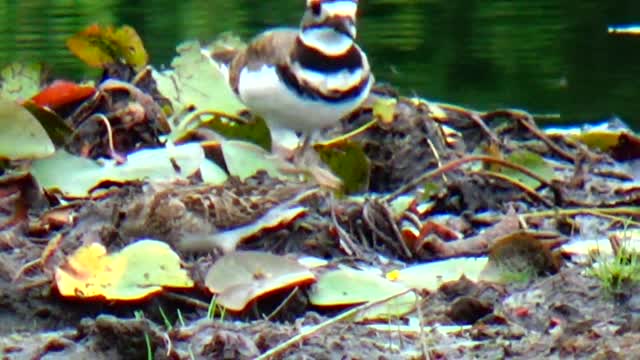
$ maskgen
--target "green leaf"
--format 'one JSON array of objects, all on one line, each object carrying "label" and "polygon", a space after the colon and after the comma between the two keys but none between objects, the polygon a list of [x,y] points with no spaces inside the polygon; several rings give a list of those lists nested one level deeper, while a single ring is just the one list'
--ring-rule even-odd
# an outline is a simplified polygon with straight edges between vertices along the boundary
[{"label": "green leaf", "polygon": [[271,151],[271,138],[270,131],[264,119],[257,117],[256,116],[255,121],[248,123],[242,123],[221,118],[216,116],[202,123],[202,125],[222,135],[228,139],[234,139],[247,141],[257,145],[268,151]]},{"label": "green leaf", "polygon": [[[226,180],[227,176],[225,172],[216,165],[204,157],[204,152],[198,143],[190,143],[169,148],[140,150],[129,155],[125,164],[117,165],[112,161],[105,161],[104,166],[93,160],[69,154],[63,150],[59,150],[50,158],[35,161],[32,165],[32,174],[45,189],[58,189],[70,197],[85,197],[91,189],[103,181],[126,181],[147,179],[156,180],[168,180],[187,177],[200,170],[205,180],[213,184],[221,184]],[[174,162],[179,168],[178,172],[174,167]]]},{"label": "green leaf", "polygon": [[352,142],[345,142],[340,144],[333,144],[330,146],[315,146],[321,159],[328,165],[332,172],[342,180],[346,194],[351,194],[368,190],[369,185],[370,169],[370,161],[362,148],[359,144]]},{"label": "green leaf", "polygon": [[392,277],[396,281],[404,284],[409,287],[434,292],[444,283],[446,282],[459,280],[463,275],[473,281],[477,281],[488,260],[488,257],[467,257],[465,258],[455,258],[437,261],[411,266],[401,270],[396,273],[391,273],[386,277]]},{"label": "green leaf", "polygon": [[[179,56],[172,61],[172,69],[159,72],[154,69],[153,74],[159,93],[170,100],[174,110],[179,113],[193,106],[196,112],[210,110],[235,115],[246,107],[237,99],[227,82],[227,77],[218,65],[214,62],[206,51],[202,50],[199,42],[191,41],[179,45],[177,49]],[[184,131],[190,130],[178,124],[171,124]],[[172,139],[180,138],[182,134],[172,134]]]},{"label": "green leaf", "polygon": [[267,152],[262,148],[254,144],[242,141],[228,140],[221,143],[225,163],[230,174],[238,177],[243,180],[253,175],[260,170],[265,170],[270,176],[284,179],[288,177],[281,170],[287,165],[280,159]]},{"label": "green leaf", "polygon": [[41,107],[32,101],[30,100],[23,103],[23,106],[35,117],[36,117],[45,130],[52,141],[58,146],[62,146],[66,144],[67,140],[73,133],[73,129],[68,125],[64,121],[57,113],[45,107]]},{"label": "green leaf", "polygon": [[[553,168],[540,155],[527,150],[519,150],[514,152],[508,157],[508,161],[526,168],[544,179],[549,181],[553,178],[554,174]],[[521,182],[531,188],[537,188],[540,184],[538,181],[526,175],[521,172],[511,168],[504,168],[500,167],[500,172],[509,177]]]},{"label": "green leaf", "polygon": [[0,158],[12,160],[19,159],[33,159],[46,157],[52,155],[55,150],[54,145],[42,126],[32,114],[14,101],[4,99],[0,99]]},{"label": "green leaf", "polygon": [[[372,301],[376,301],[410,289],[403,284],[391,281],[369,271],[363,271],[346,268],[330,271],[321,275],[312,290],[309,298],[311,303],[316,306],[327,306],[354,305]],[[414,293],[409,292],[373,308],[361,315],[360,319],[384,319],[401,316],[413,310],[416,304],[417,297]]]}]

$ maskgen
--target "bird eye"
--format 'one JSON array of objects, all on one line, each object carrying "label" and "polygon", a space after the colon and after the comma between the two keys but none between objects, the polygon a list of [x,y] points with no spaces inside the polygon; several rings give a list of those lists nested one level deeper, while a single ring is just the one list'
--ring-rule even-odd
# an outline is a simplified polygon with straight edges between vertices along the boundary
[{"label": "bird eye", "polygon": [[319,16],[321,13],[321,1],[312,1],[310,5],[311,5],[311,10],[313,15],[315,16]]}]

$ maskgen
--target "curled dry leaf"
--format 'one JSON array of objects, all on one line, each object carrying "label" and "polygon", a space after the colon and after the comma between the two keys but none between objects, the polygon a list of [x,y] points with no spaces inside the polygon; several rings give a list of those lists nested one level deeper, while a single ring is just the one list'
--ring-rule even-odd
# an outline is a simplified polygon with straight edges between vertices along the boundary
[{"label": "curled dry leaf", "polygon": [[315,281],[315,277],[312,272],[293,259],[268,253],[255,251],[239,251],[222,256],[209,270],[205,280],[206,285],[213,293],[218,294],[217,303],[232,311],[241,311],[251,302],[270,293],[308,284]]}]

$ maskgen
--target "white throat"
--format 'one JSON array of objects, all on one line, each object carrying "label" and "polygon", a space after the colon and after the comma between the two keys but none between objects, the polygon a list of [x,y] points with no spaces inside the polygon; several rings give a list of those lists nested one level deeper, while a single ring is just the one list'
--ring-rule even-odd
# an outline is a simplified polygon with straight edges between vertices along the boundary
[{"label": "white throat", "polygon": [[318,27],[316,28],[308,28],[302,31],[300,38],[304,44],[321,52],[330,56],[343,54],[350,49],[354,42],[350,37],[336,31],[330,27]]}]

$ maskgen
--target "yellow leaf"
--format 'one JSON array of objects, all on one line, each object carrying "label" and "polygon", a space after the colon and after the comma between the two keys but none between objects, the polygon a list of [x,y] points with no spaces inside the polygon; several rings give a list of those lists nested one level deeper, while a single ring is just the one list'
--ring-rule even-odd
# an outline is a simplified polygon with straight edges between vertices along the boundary
[{"label": "yellow leaf", "polygon": [[101,297],[110,300],[130,300],[139,299],[159,291],[165,286],[187,288],[193,286],[193,282],[185,270],[180,267],[180,259],[166,243],[154,240],[141,240],[127,246],[118,253],[108,255],[103,245],[94,243],[81,247],[60,266],[55,270],[55,280],[60,293],[64,296],[68,296],[84,298]]},{"label": "yellow leaf", "polygon": [[124,26],[117,28],[110,26],[104,27],[94,24],[81,31],[67,40],[67,47],[79,58],[91,67],[104,67],[107,65],[117,63],[124,63],[129,65],[138,71],[148,63],[148,55],[140,38],[136,31],[130,26]]},{"label": "yellow leaf", "polygon": [[395,109],[397,102],[397,100],[393,98],[380,98],[374,102],[373,107],[373,112],[374,118],[376,118],[384,124],[390,124],[394,119]]}]

